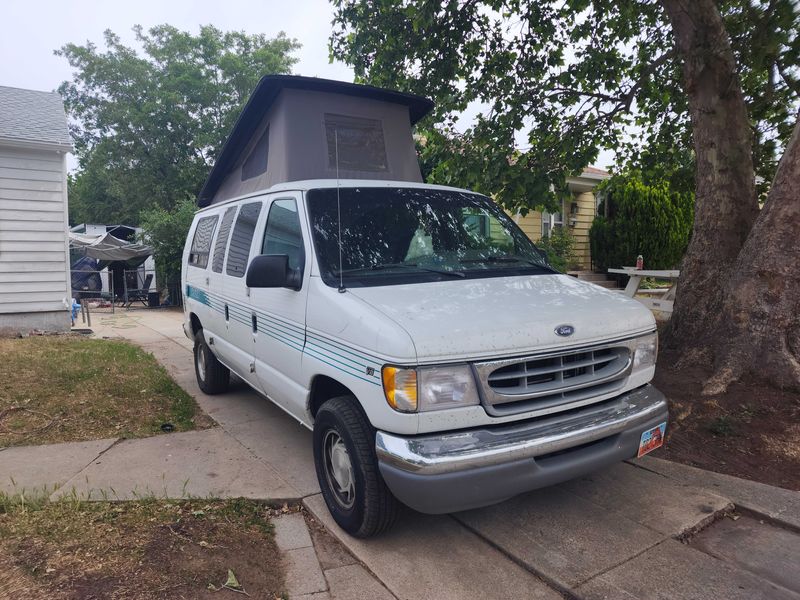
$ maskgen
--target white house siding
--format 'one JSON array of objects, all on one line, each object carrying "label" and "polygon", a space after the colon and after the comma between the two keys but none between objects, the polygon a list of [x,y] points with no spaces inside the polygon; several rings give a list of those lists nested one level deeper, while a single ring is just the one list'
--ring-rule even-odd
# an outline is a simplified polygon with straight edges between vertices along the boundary
[{"label": "white house siding", "polygon": [[65,154],[59,151],[22,148],[0,144],[0,333],[17,332],[35,329],[66,330],[69,326],[69,318],[63,300],[70,297],[69,282],[69,257],[67,233],[66,171]]}]

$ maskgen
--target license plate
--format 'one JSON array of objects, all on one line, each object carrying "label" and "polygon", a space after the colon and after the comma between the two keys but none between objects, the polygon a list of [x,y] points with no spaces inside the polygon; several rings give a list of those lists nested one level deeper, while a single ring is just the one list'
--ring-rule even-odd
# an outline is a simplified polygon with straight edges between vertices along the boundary
[{"label": "license plate", "polygon": [[663,445],[667,423],[665,422],[653,428],[642,433],[639,446],[637,457],[641,457]]}]

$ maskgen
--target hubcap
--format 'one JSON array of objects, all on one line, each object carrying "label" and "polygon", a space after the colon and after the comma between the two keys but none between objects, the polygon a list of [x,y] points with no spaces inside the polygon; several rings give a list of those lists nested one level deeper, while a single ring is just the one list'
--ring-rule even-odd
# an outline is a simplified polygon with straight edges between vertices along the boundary
[{"label": "hubcap", "polygon": [[337,501],[343,508],[348,509],[353,506],[355,499],[355,490],[353,468],[346,446],[340,435],[335,430],[328,430],[325,435],[323,444],[324,452],[324,468],[327,482]]},{"label": "hubcap", "polygon": [[206,376],[205,359],[205,349],[204,345],[200,344],[197,351],[197,360],[196,358],[198,375],[202,381],[205,381]]}]

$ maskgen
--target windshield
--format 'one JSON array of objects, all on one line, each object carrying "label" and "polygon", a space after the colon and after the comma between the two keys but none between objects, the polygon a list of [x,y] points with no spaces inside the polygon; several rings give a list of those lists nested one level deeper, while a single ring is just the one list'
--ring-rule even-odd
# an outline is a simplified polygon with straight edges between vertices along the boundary
[{"label": "windshield", "polygon": [[417,188],[350,187],[339,189],[341,218],[342,266],[340,273],[338,240],[339,230],[336,188],[310,190],[307,195],[312,234],[322,277],[327,285],[338,286],[341,278],[345,286],[368,286],[435,281],[453,278],[475,278],[512,275],[553,273],[542,254],[512,220],[493,202],[486,197],[471,193]]}]

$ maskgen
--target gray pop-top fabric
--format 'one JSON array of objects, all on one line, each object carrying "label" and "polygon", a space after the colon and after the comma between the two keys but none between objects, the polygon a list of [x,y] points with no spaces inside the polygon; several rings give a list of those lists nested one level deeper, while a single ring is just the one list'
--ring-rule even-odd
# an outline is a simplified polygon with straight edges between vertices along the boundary
[{"label": "gray pop-top fabric", "polygon": [[432,103],[424,98],[372,87],[320,79],[286,76],[269,76],[262,79],[242,112],[200,194],[198,205],[205,206],[245,194],[267,189],[276,184],[309,179],[371,179],[422,182],[411,127],[433,107]]},{"label": "gray pop-top fabric", "polygon": [[71,149],[71,138],[68,130],[67,121],[61,96],[55,92],[47,92],[0,86],[0,141],[42,143],[62,146],[66,149]]}]

